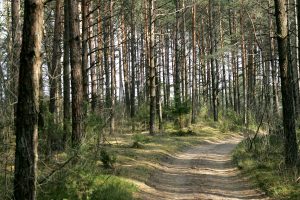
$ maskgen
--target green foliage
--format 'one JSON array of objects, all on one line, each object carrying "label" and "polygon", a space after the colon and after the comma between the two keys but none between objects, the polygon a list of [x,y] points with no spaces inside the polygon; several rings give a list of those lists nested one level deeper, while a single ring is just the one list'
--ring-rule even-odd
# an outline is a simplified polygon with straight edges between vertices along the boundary
[{"label": "green foliage", "polygon": [[101,181],[103,185],[98,189],[93,192],[90,199],[93,200],[131,200],[133,199],[133,195],[132,194],[136,189],[137,188],[133,185],[119,179],[114,178],[107,183],[103,182],[103,178]]},{"label": "green foliage", "polygon": [[89,171],[80,167],[70,170],[66,170],[58,175],[55,179],[48,184],[42,187],[42,190],[39,191],[37,199],[50,200],[55,199],[59,200],[63,199],[68,200],[106,200],[110,199],[123,200],[129,200],[133,199],[133,193],[138,189],[132,184],[127,182],[122,179],[112,175],[103,175],[102,172],[89,168]]},{"label": "green foliage", "polygon": [[104,121],[102,115],[98,114],[90,114],[85,120],[85,122],[87,126],[87,132],[97,133],[101,130],[102,130],[104,125]]},{"label": "green foliage", "polygon": [[191,102],[189,101],[186,101],[182,102],[179,104],[175,106],[174,106],[173,110],[173,114],[176,116],[180,116],[185,114],[189,114],[191,110]]},{"label": "green foliage", "polygon": [[269,195],[275,199],[299,199],[300,193],[300,186],[295,181],[298,177],[296,169],[286,169],[284,165],[283,147],[282,143],[283,139],[281,135],[272,134],[267,136],[260,136],[255,139],[254,143],[254,147],[249,151],[249,142],[250,141],[246,140],[239,144],[233,153],[233,159],[234,163],[262,189]]},{"label": "green foliage", "polygon": [[138,110],[137,108],[137,111],[135,115],[135,120],[139,122],[146,123],[147,123],[150,115],[149,114],[149,109],[150,109],[148,104],[147,103],[143,103],[139,108]]},{"label": "green foliage", "polygon": [[171,132],[171,136],[177,136],[181,137],[192,136],[196,136],[197,134],[191,130],[190,129],[186,130],[181,129],[181,130],[173,132],[172,134]]},{"label": "green foliage", "polygon": [[115,163],[116,163],[116,156],[113,154],[109,154],[103,147],[100,152],[100,159],[103,164],[103,166],[106,170],[107,169],[113,168]]},{"label": "green foliage", "polygon": [[132,137],[133,143],[132,148],[143,148],[143,143],[149,143],[151,141],[150,137],[143,134],[141,134],[137,133],[138,134],[134,134]]}]

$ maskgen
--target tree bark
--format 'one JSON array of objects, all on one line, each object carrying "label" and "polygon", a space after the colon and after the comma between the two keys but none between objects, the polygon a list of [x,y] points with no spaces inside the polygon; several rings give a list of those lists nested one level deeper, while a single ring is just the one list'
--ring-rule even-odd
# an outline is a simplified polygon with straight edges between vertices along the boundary
[{"label": "tree bark", "polygon": [[72,97],[72,146],[75,148],[79,147],[83,133],[83,88],[82,79],[83,81],[82,74],[81,59],[80,42],[79,19],[78,0],[73,0],[75,1],[68,0],[69,13],[70,27],[70,51],[71,71],[71,75]]},{"label": "tree bark", "polygon": [[70,109],[70,46],[69,42],[70,36],[70,30],[69,13],[68,0],[64,0],[64,40],[63,47],[64,51],[63,68],[63,100],[64,114],[63,127],[64,131],[63,140],[63,145],[65,146],[67,139],[67,133],[69,132],[68,127],[68,125],[70,121],[71,116]]},{"label": "tree bark", "polygon": [[[88,79],[88,31],[89,27],[88,26],[89,21],[88,12],[88,7],[87,0],[81,0],[82,18],[82,66],[83,86],[83,99],[85,104],[87,104],[89,101],[89,93],[88,84],[89,86]],[[87,110],[85,108],[84,113],[86,116]]]},{"label": "tree bark", "polygon": [[155,92],[156,94],[155,86],[156,88],[155,77],[155,70],[154,49],[155,42],[154,29],[155,28],[154,23],[154,0],[150,0],[149,3],[149,17],[148,15],[149,21],[148,28],[150,29],[148,30],[149,36],[149,47],[150,69],[149,73],[150,87],[150,114],[149,131],[150,135],[154,135],[155,133],[155,111],[156,106],[155,102],[156,96]]},{"label": "tree bark", "polygon": [[288,18],[286,10],[286,0],[275,0],[275,12],[277,28],[277,39],[278,43],[279,63],[280,67],[281,87],[282,96],[283,116],[283,120],[285,139],[285,162],[287,166],[295,166],[298,158],[298,148],[296,135],[295,122],[295,111],[293,97],[293,88],[292,77],[290,73],[291,71],[291,67],[289,62],[288,47],[288,27],[287,18]]},{"label": "tree bark", "polygon": [[32,200],[36,199],[36,189],[37,167],[38,154],[37,150],[38,142],[38,126],[39,104],[40,71],[41,67],[41,46],[43,31],[43,7],[44,5],[42,0],[24,0],[24,22],[22,38],[23,38],[20,59],[20,67],[19,80],[20,84],[18,94],[18,99],[16,121],[16,141],[14,183],[14,199],[19,200]]}]

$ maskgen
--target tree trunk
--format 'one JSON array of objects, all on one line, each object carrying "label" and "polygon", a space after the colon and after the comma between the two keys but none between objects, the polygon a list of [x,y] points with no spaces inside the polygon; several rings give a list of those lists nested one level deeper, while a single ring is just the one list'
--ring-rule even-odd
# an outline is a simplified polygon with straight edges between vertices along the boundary
[{"label": "tree trunk", "polygon": [[111,135],[114,134],[115,124],[115,97],[116,79],[115,58],[114,38],[114,34],[113,17],[113,11],[114,1],[112,0],[110,0],[110,43],[111,49],[110,47],[111,63],[111,96],[110,100],[111,100],[110,106],[111,104],[110,113],[110,133]]},{"label": "tree trunk", "polygon": [[124,77],[125,95],[125,100],[126,112],[128,115],[129,117],[130,109],[130,101],[129,84],[129,79],[128,75],[129,75],[128,70],[128,66],[127,43],[127,33],[125,21],[125,12],[122,17],[122,22],[121,26],[122,32],[122,44],[123,68]]},{"label": "tree trunk", "polygon": [[180,6],[179,0],[176,0],[176,16],[175,39],[174,43],[175,57],[175,71],[174,90],[174,94],[175,108],[178,109],[181,103],[180,84],[180,59],[179,61],[180,56],[179,48],[179,27],[180,23],[179,22],[179,4]]},{"label": "tree trunk", "polygon": [[[97,85],[96,68],[96,63],[95,54],[91,52],[93,52],[96,46],[95,44],[96,42],[95,38],[92,36],[94,36],[94,32],[93,21],[94,21],[93,14],[90,14],[89,21],[89,36],[91,39],[87,42],[89,43],[90,55],[90,66],[91,90],[91,108],[93,113],[95,113],[97,104]],[[93,3],[92,1],[90,6],[93,10]]]},{"label": "tree trunk", "polygon": [[69,129],[68,125],[70,121],[71,116],[70,109],[70,46],[69,42],[70,36],[70,30],[69,13],[68,0],[64,0],[64,40],[63,47],[64,51],[63,70],[63,89],[64,95],[63,99],[64,105],[64,114],[63,127],[64,131],[63,140],[63,145],[65,145],[67,140],[67,135],[69,131]]},{"label": "tree trunk", "polygon": [[289,62],[288,53],[288,31],[287,14],[286,9],[285,0],[275,0],[275,12],[277,28],[277,39],[278,43],[279,63],[280,67],[281,87],[282,96],[283,116],[283,120],[285,139],[285,162],[287,166],[295,166],[298,158],[298,150],[296,134],[295,123],[295,111],[293,97],[293,88],[292,77],[290,73],[291,71],[291,67]]},{"label": "tree trunk", "polygon": [[196,22],[196,5],[194,5],[192,9],[192,58],[193,56],[192,61],[193,59],[192,68],[193,73],[192,80],[192,116],[191,123],[193,123],[193,125],[196,121],[196,34],[195,30]]},{"label": "tree trunk", "polygon": [[215,58],[213,58],[215,42],[214,37],[214,25],[215,23],[213,21],[213,0],[209,0],[209,22],[210,28],[209,32],[210,36],[210,52],[211,60],[210,58],[211,70],[211,77],[212,97],[212,101],[213,115],[214,121],[218,121],[218,114],[217,95],[217,89],[218,91],[217,84],[216,76],[218,72],[217,71],[215,67]]},{"label": "tree trunk", "polygon": [[39,104],[40,71],[41,67],[41,46],[43,31],[43,7],[44,5],[42,0],[24,0],[24,22],[22,39],[23,38],[20,60],[20,67],[19,80],[20,84],[18,94],[18,100],[16,118],[16,141],[14,183],[14,199],[19,200],[32,200],[36,199],[36,189],[37,167],[38,151],[37,153],[38,139],[38,126]]},{"label": "tree trunk", "polygon": [[[83,86],[83,100],[86,105],[89,101],[88,88],[89,83],[88,82],[88,28],[89,19],[88,14],[88,7],[87,0],[81,0],[82,18],[82,66]],[[87,109],[84,110],[84,115],[86,115],[87,111]]]},{"label": "tree trunk", "polygon": [[155,86],[156,88],[155,77],[155,71],[154,48],[155,42],[154,27],[155,29],[154,22],[154,0],[149,0],[149,17],[148,15],[149,21],[148,28],[150,29],[148,30],[149,36],[149,49],[150,67],[149,71],[150,89],[150,116],[149,131],[150,135],[154,135],[155,133],[155,110],[156,106],[155,101],[156,95]]},{"label": "tree trunk", "polygon": [[79,19],[78,0],[72,1],[68,0],[69,15],[70,25],[70,50],[71,72],[72,98],[72,146],[77,148],[80,144],[83,133],[83,90],[82,79],[83,81],[82,74],[81,59],[80,42]]},{"label": "tree trunk", "polygon": [[136,61],[136,50],[135,27],[134,11],[135,7],[135,0],[131,0],[131,20],[130,24],[131,38],[130,43],[131,41],[131,100],[131,114],[130,114],[132,122],[132,127],[133,131],[135,129],[133,119],[134,121],[135,111],[135,79]]}]

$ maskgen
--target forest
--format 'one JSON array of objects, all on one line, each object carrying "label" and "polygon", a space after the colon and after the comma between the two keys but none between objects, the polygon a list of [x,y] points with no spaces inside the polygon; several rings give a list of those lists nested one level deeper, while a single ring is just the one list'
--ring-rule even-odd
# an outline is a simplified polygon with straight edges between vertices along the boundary
[{"label": "forest", "polygon": [[233,199],[300,199],[300,159],[299,155],[300,115],[300,0],[0,0],[0,200],[156,200],[211,199],[216,200]]}]

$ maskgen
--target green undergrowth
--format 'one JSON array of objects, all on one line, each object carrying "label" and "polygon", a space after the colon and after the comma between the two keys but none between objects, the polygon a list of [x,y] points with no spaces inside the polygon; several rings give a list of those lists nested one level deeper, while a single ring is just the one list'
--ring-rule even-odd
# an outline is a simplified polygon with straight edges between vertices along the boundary
[{"label": "green undergrowth", "polygon": [[[85,200],[94,199],[117,199],[123,200],[135,199],[134,195],[138,191],[138,187],[132,183],[136,181],[146,183],[152,173],[156,172],[160,162],[166,162],[177,153],[191,147],[202,143],[207,140],[216,141],[234,136],[237,133],[229,132],[222,132],[217,128],[209,126],[207,123],[198,123],[198,124],[185,128],[179,130],[173,129],[171,125],[166,124],[165,129],[162,134],[157,134],[151,137],[148,132],[137,131],[133,133],[125,133],[112,136],[106,135],[106,143],[99,146],[95,143],[92,134],[89,141],[85,141],[85,145],[81,147],[80,155],[75,164],[71,162],[66,166],[59,170],[46,182],[39,186],[38,199],[75,199]],[[69,153],[58,153],[47,166],[41,166],[39,170],[44,171],[39,176],[44,176],[52,172],[48,168],[55,168],[55,163],[61,163],[68,158]],[[138,148],[134,146],[134,142],[140,145]]]},{"label": "green undergrowth", "polygon": [[300,184],[296,182],[298,175],[297,169],[286,169],[284,164],[283,149],[282,142],[284,138],[274,135],[268,136],[261,136],[256,139],[253,144],[250,150],[250,141],[246,140],[240,143],[234,151],[233,154],[233,160],[236,165],[241,169],[244,174],[252,180],[254,184],[260,188],[269,196],[275,199],[283,199],[298,200],[300,196]]},{"label": "green undergrowth", "polygon": [[133,193],[137,191],[137,187],[133,184],[120,177],[116,176],[113,172],[106,170],[101,167],[98,162],[92,162],[88,160],[82,160],[75,165],[69,166],[59,171],[59,172],[49,179],[49,181],[39,186],[38,199],[49,200],[55,199],[56,200],[75,200],[79,199],[86,200],[109,200],[113,199],[118,200],[129,200],[133,199]]}]

